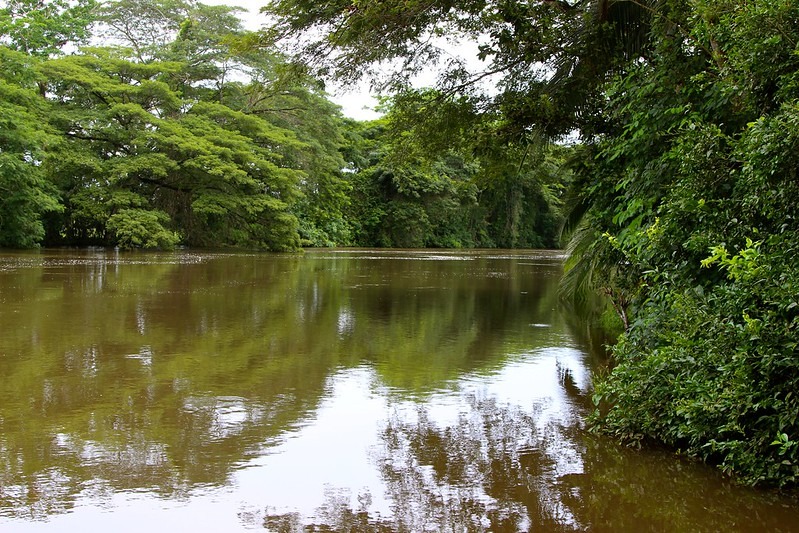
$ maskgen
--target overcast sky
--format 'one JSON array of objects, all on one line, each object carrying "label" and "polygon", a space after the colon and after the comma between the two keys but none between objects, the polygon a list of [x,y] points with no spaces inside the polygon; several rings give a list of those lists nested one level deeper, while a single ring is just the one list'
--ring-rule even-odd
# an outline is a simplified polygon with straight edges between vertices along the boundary
[{"label": "overcast sky", "polygon": [[[370,120],[380,116],[372,109],[377,105],[377,101],[370,93],[368,89],[368,83],[364,82],[359,88],[354,88],[346,91],[335,87],[329,87],[331,99],[342,107],[343,112],[346,116],[360,120]],[[244,20],[245,27],[250,30],[259,30],[266,20],[259,12],[260,8],[266,3],[262,0],[200,0],[206,5],[226,5],[240,7],[249,10],[247,15],[241,15]]]},{"label": "overcast sky", "polygon": [[[374,96],[370,93],[368,80],[364,80],[359,86],[346,89],[336,86],[328,85],[328,89],[331,99],[342,107],[342,111],[346,116],[361,120],[369,120],[381,116],[373,110],[378,103]],[[260,8],[265,4],[267,0],[201,0],[204,4],[236,6],[248,10],[248,14],[241,14],[246,28],[250,30],[258,30],[265,24],[266,18],[260,14]],[[478,72],[486,68],[485,64],[477,60],[477,43],[473,42],[450,43],[442,41],[440,45],[448,54],[465,60],[473,72]],[[417,86],[430,86],[435,85],[435,75],[432,70],[413,80],[413,84]],[[479,85],[488,93],[493,92],[493,85],[496,81],[496,77],[490,77],[483,80]]]}]

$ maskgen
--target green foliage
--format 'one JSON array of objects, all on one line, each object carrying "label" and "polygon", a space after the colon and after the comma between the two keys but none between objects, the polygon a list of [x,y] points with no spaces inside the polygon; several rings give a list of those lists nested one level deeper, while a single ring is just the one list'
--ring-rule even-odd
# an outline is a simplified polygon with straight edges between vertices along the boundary
[{"label": "green foliage", "polygon": [[[646,54],[649,43],[646,38],[655,12],[664,0],[594,0],[583,2],[470,0],[455,2],[448,0],[383,0],[376,2],[327,1],[324,6],[309,0],[270,0],[263,9],[275,22],[263,33],[266,43],[278,42],[315,73],[349,81],[370,75],[378,86],[395,89],[409,87],[416,73],[432,70],[438,74],[437,88],[449,94],[476,94],[482,82],[489,79],[490,95],[484,95],[483,104],[501,113],[505,121],[502,133],[518,141],[535,128],[554,138],[568,135],[577,127],[588,133],[604,129],[602,113],[603,85],[608,75]],[[446,40],[476,43],[478,65],[454,54],[442,43]],[[388,64],[399,67],[392,70],[381,68]]]},{"label": "green foliage", "polygon": [[49,128],[43,127],[47,107],[39,98],[31,76],[33,60],[29,57],[0,46],[0,148],[0,246],[22,248],[32,247],[39,243],[45,234],[41,219],[42,214],[59,210],[56,192],[46,179],[41,167],[42,160],[45,156],[45,146],[56,144],[57,139]]},{"label": "green foliage", "polygon": [[[177,233],[186,244],[256,246],[280,250],[297,248],[296,219],[287,213],[296,193],[297,171],[282,166],[282,157],[273,147],[303,146],[292,133],[261,119],[216,103],[188,101],[162,80],[180,72],[181,64],[152,62],[147,64],[131,62],[110,50],[100,50],[48,62],[41,68],[55,92],[54,124],[69,140],[69,149],[55,155],[46,166],[64,192],[69,211],[63,221],[52,221],[50,243],[63,238],[73,244],[100,244],[145,247],[175,245]],[[120,193],[140,199],[133,205],[119,204]]]},{"label": "green foliage", "polygon": [[430,247],[476,247],[541,248],[556,246],[561,217],[561,193],[571,174],[562,165],[568,149],[541,143],[507,144],[497,135],[498,121],[496,116],[480,112],[477,101],[467,98],[452,99],[432,89],[405,93],[386,104],[386,117],[355,132],[358,138],[348,156],[353,160],[351,223],[356,243],[369,246]]},{"label": "green foliage", "polygon": [[791,487],[799,480],[797,385],[799,381],[799,269],[795,260],[799,245],[795,206],[799,198],[797,184],[799,105],[795,48],[799,33],[793,21],[799,10],[793,1],[753,5],[732,2],[689,4],[675,2],[667,22],[683,27],[680,38],[669,32],[652,34],[657,56],[614,82],[611,104],[619,131],[599,144],[599,160],[591,167],[589,192],[593,219],[608,232],[627,274],[620,281],[608,275],[615,268],[609,261],[599,265],[605,281],[626,293],[634,317],[613,352],[617,365],[597,386],[596,427],[629,442],[658,440],[714,463],[746,483]]},{"label": "green foliage", "polygon": [[799,450],[789,437],[797,436],[799,404],[795,394],[799,381],[799,316],[796,299],[799,288],[799,272],[794,259],[798,249],[792,238],[774,238],[769,246],[745,248],[733,256],[707,261],[709,266],[718,261],[730,279],[707,290],[656,289],[636,318],[637,324],[614,349],[618,365],[609,379],[598,386],[597,397],[615,402],[602,421],[604,429],[628,441],[653,437],[717,464],[748,482],[795,486],[799,472]]},{"label": "green foliage", "polygon": [[89,29],[94,20],[94,11],[97,6],[96,0],[51,0],[44,2],[37,0],[6,0],[0,11],[0,42],[15,50],[31,55],[45,57],[60,53],[65,45],[86,43],[90,35]]},{"label": "green foliage", "polygon": [[169,219],[168,215],[162,212],[142,209],[121,209],[112,215],[108,220],[106,226],[109,233],[120,248],[157,248],[164,249],[171,248],[179,242],[179,235],[164,228],[164,223],[168,223]]},{"label": "green foliage", "polygon": [[[350,227],[344,217],[350,188],[341,171],[346,165],[341,150],[344,144],[340,112],[321,90],[319,82],[291,67],[274,51],[251,51],[240,44],[254,38],[243,31],[237,8],[209,6],[190,0],[156,0],[136,3],[123,0],[96,5],[92,2],[46,2],[8,2],[0,12],[0,31],[2,62],[3,130],[0,134],[2,165],[0,211],[0,246],[85,245],[170,248],[178,243],[195,246],[243,246],[285,251],[304,245],[332,245],[350,243]],[[92,23],[107,47],[77,49],[68,57],[54,57],[60,47],[84,41]],[[34,64],[30,56],[41,56],[41,64]],[[28,53],[15,55],[11,47]]]},{"label": "green foliage", "polygon": [[346,163],[341,151],[345,143],[342,131],[344,127],[339,107],[327,100],[317,81],[289,68],[277,58],[262,53],[262,57],[246,58],[254,74],[253,82],[229,93],[230,100],[238,100],[241,110],[255,115],[277,126],[293,132],[302,144],[285,144],[280,149],[283,163],[303,171],[299,186],[301,195],[291,210],[300,221],[299,231],[303,246],[332,246],[350,243],[351,235],[344,213],[349,204],[349,186],[343,174]]}]

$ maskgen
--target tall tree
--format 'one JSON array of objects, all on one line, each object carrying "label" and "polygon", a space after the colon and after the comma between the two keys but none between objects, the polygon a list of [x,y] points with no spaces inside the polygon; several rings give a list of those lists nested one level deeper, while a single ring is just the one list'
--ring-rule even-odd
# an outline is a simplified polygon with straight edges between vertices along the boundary
[{"label": "tall tree", "polygon": [[349,233],[342,214],[346,201],[346,184],[341,175],[344,162],[340,155],[339,110],[326,97],[319,82],[299,70],[286,67],[284,58],[269,50],[250,53],[240,43],[252,39],[241,28],[236,9],[225,6],[208,6],[194,1],[152,0],[142,3],[123,0],[108,4],[103,12],[106,35],[131,48],[134,58],[141,62],[160,61],[180,61],[184,66],[180,72],[172,74],[174,87],[186,97],[207,101],[215,101],[294,133],[301,142],[272,146],[284,165],[302,170],[303,174],[298,183],[300,196],[293,210],[301,222],[300,228],[304,245],[328,245],[347,242]]},{"label": "tall tree", "polygon": [[234,79],[247,77],[246,69],[230,49],[243,33],[242,22],[238,15],[241,9],[227,6],[209,6],[193,0],[147,0],[143,2],[128,0],[119,0],[106,3],[98,12],[98,32],[108,44],[116,44],[130,49],[134,60],[145,63],[155,61],[178,61],[184,63],[184,69],[174,74],[182,92],[206,99],[212,97],[219,101],[223,98],[225,85]]},{"label": "tall tree", "polygon": [[68,45],[79,45],[85,43],[90,36],[90,26],[95,21],[94,12],[98,5],[95,0],[6,0],[0,8],[0,42],[15,50],[28,54],[43,57],[58,54]]},{"label": "tall tree", "polygon": [[75,243],[113,244],[132,247],[170,246],[180,241],[193,245],[223,244],[260,246],[276,250],[297,248],[296,218],[288,212],[296,194],[297,172],[283,166],[280,155],[272,148],[300,143],[293,134],[258,118],[216,103],[185,100],[162,79],[170,80],[183,66],[179,63],[134,63],[110,50],[98,50],[47,62],[41,70],[50,81],[50,91],[54,96],[53,123],[72,144],[69,152],[51,160],[48,168],[67,197],[67,217],[51,228],[51,238],[64,235]]},{"label": "tall tree", "polygon": [[108,44],[115,44],[130,48],[139,62],[174,59],[175,54],[191,63],[203,60],[207,63],[220,55],[226,36],[242,32],[242,22],[238,15],[242,9],[226,6],[211,6],[192,0],[114,0],[103,4],[98,11],[98,32]]},{"label": "tall tree", "polygon": [[294,210],[300,221],[300,230],[304,245],[325,246],[348,244],[350,240],[350,230],[343,216],[348,204],[349,187],[343,173],[346,163],[341,153],[345,142],[342,135],[343,119],[339,106],[328,100],[322,84],[302,70],[289,66],[281,55],[262,51],[258,53],[240,53],[238,59],[247,69],[250,78],[247,84],[229,84],[225,100],[232,107],[257,116],[277,126],[293,132],[302,142],[302,146],[288,145],[281,149],[284,162],[304,172],[300,184],[301,197]]},{"label": "tall tree", "polygon": [[38,244],[45,234],[41,218],[46,213],[56,211],[60,208],[57,197],[57,192],[47,181],[42,168],[47,148],[52,149],[59,141],[50,128],[46,127],[47,105],[39,96],[36,89],[33,65],[35,59],[0,45],[0,139],[0,247],[13,247],[26,248]]}]

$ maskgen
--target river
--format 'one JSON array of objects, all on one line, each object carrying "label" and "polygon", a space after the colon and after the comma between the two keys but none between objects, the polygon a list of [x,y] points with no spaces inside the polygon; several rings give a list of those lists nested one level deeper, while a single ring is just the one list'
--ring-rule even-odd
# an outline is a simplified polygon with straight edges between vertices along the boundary
[{"label": "river", "polygon": [[558,303],[556,291],[563,257],[550,251],[391,251],[331,249],[290,255],[210,252],[128,253],[100,250],[0,252],[0,532],[315,531],[799,531],[799,506],[795,500],[735,486],[716,470],[663,450],[628,450],[592,434],[585,427],[594,373],[606,370],[601,341]]}]

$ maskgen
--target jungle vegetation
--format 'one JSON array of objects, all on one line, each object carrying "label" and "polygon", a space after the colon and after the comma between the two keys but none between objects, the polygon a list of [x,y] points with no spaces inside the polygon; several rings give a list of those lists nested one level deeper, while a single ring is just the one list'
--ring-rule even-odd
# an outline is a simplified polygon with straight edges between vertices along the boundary
[{"label": "jungle vegetation", "polygon": [[[291,252],[303,246],[488,247],[557,247],[566,172],[558,171],[566,153],[559,147],[533,154],[523,145],[509,147],[492,135],[500,116],[482,114],[468,98],[452,103],[438,113],[443,121],[457,111],[465,122],[440,133],[439,146],[427,146],[414,115],[424,106],[437,109],[434,89],[384,102],[384,118],[366,124],[345,118],[324,92],[324,83],[272,46],[261,46],[261,36],[243,29],[240,10],[225,6],[209,6],[192,0],[50,1],[21,0],[6,2],[0,13],[0,106],[0,170],[0,246],[19,248],[38,246],[104,246],[125,248],[218,247],[232,246]],[[465,123],[482,128],[481,138],[469,136]]]},{"label": "jungle vegetation", "polygon": [[[569,253],[562,297],[573,302],[601,293],[617,314],[622,332],[612,350],[613,369],[597,379],[593,428],[636,446],[657,441],[714,464],[744,483],[791,488],[799,478],[799,221],[799,1],[784,0],[263,0],[273,25],[256,33],[244,31],[234,9],[185,0],[53,1],[16,0],[0,9],[0,246],[104,245],[125,247],[246,246],[278,251],[326,245],[551,247],[564,244]],[[366,77],[385,94],[383,118],[368,123],[346,119],[325,95],[323,80],[356,81]],[[415,88],[413,76],[434,67],[439,74],[435,88]],[[448,54],[447,42],[474,44],[472,61]]]}]

